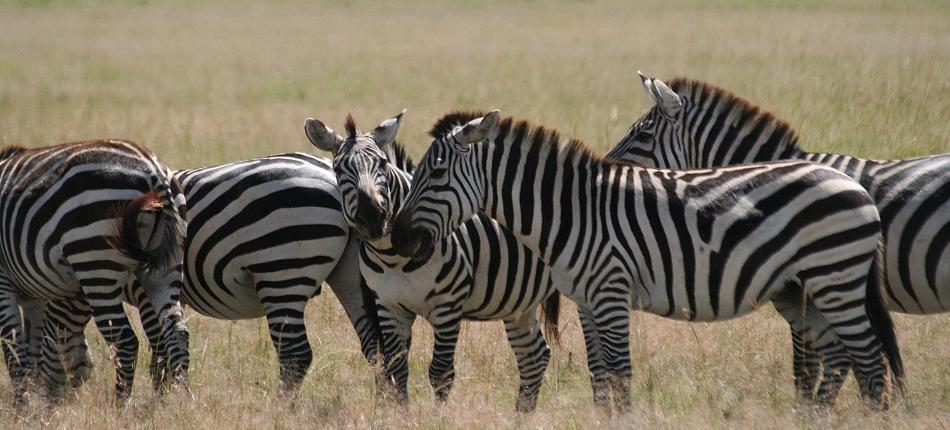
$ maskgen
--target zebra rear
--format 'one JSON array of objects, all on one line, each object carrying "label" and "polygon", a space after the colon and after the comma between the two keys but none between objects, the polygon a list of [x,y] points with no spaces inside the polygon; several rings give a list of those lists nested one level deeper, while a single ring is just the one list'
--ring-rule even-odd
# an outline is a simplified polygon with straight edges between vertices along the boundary
[{"label": "zebra rear", "polygon": [[[4,355],[12,379],[17,400],[21,402],[26,370],[35,365],[42,348],[42,367],[52,385],[60,374],[76,371],[81,379],[88,371],[88,354],[82,345],[67,343],[76,329],[81,330],[92,314],[105,341],[112,347],[117,375],[117,402],[123,402],[131,393],[138,343],[122,307],[122,291],[132,273],[145,286],[144,292],[155,304],[160,324],[160,346],[171,358],[170,367],[176,380],[186,381],[188,364],[188,333],[183,321],[179,300],[181,284],[181,245],[185,229],[183,196],[170,171],[148,150],[129,141],[99,140],[28,150],[3,151],[8,158],[0,161],[0,336],[4,341]],[[43,328],[42,342],[28,339],[25,334],[35,338],[37,328]],[[26,320],[21,322],[16,307],[22,303]],[[43,315],[41,300],[52,300]]]}]

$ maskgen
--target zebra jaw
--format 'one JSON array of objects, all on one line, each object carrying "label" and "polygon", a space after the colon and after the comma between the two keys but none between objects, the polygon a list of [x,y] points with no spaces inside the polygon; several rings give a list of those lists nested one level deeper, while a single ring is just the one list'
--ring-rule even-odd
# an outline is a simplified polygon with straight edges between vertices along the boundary
[{"label": "zebra jaw", "polygon": [[404,210],[399,213],[393,225],[391,236],[392,245],[400,256],[410,258],[415,262],[427,261],[434,251],[434,239],[432,234],[425,229],[409,227],[412,216],[411,211]]}]

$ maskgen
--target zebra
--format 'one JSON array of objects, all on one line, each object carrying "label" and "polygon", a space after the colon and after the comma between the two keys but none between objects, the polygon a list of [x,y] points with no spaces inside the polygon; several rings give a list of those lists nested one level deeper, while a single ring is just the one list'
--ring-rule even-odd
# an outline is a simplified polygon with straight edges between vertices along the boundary
[{"label": "zebra", "polygon": [[[143,285],[142,291],[155,305],[159,346],[169,358],[174,379],[187,384],[188,354],[188,335],[179,300],[182,281],[181,248],[185,230],[185,200],[178,182],[153,153],[133,142],[118,140],[92,140],[33,149],[11,147],[0,150],[0,325],[0,340],[17,404],[25,403],[27,386],[40,359],[41,352],[61,352],[72,359],[88,356],[83,339],[81,345],[70,344],[64,330],[78,314],[92,315],[101,334],[112,349],[116,373],[116,404],[123,405],[131,393],[139,343],[123,308],[123,290],[131,273]],[[89,368],[81,368],[76,376],[87,377]]]},{"label": "zebra", "polygon": [[[207,317],[232,320],[266,317],[272,342],[278,355],[281,393],[296,395],[312,362],[312,353],[304,322],[304,310],[310,298],[318,295],[325,280],[336,295],[359,336],[363,355],[373,363],[379,350],[375,308],[367,290],[361,290],[358,257],[359,244],[343,219],[341,200],[330,160],[304,153],[287,153],[175,172],[189,205],[187,234],[184,241],[185,263],[182,303]],[[156,347],[156,320],[152,306],[135,283],[126,288],[126,301],[140,308],[145,332],[153,348],[152,371],[154,386],[166,386],[163,364],[167,359]]]},{"label": "zebra", "polygon": [[[891,161],[868,160],[846,155],[806,152],[799,147],[796,133],[789,124],[750,102],[726,90],[705,82],[681,78],[666,83],[640,74],[642,85],[655,105],[629,128],[626,134],[606,157],[662,168],[704,168],[783,159],[802,159],[829,166],[844,173],[860,183],[873,198],[881,217],[884,246],[884,262],[881,266],[887,307],[890,311],[912,314],[935,314],[950,310],[950,265],[946,264],[950,258],[950,195],[950,154]],[[807,400],[834,398],[851,365],[840,356],[840,344],[835,337],[822,330],[792,330],[796,364],[794,371],[800,398]],[[814,391],[822,357],[825,362],[824,371],[825,381]]]},{"label": "zebra", "polygon": [[594,378],[608,382],[595,387],[595,399],[607,399],[602,387],[609,387],[616,405],[623,410],[629,409],[629,306],[673,319],[692,321],[717,321],[746,315],[768,301],[791,309],[808,296],[815,310],[812,319],[821,319],[839,338],[853,361],[863,397],[870,407],[887,408],[887,361],[895,378],[903,379],[900,354],[889,315],[883,308],[874,268],[880,234],[878,213],[866,191],[845,175],[824,166],[797,161],[689,171],[660,170],[600,159],[578,140],[562,140],[557,132],[509,118],[500,121],[498,110],[486,114],[453,112],[439,120],[433,129],[434,140],[415,172],[409,195],[394,224],[392,235],[400,255],[425,255],[436,240],[446,237],[465,220],[481,210],[507,228],[554,269],[573,282],[561,292],[592,313],[606,369]]},{"label": "zebra", "polygon": [[402,258],[393,250],[388,230],[409,189],[413,167],[403,147],[394,140],[404,112],[383,122],[370,133],[359,133],[352,117],[348,115],[345,124],[347,138],[341,137],[315,118],[306,120],[305,131],[313,146],[334,153],[333,165],[343,197],[344,219],[362,238],[361,273],[377,296],[377,306],[383,337],[386,377],[395,387],[397,400],[407,401],[408,359],[412,323],[418,314],[431,323],[435,336],[429,379],[438,400],[444,401],[452,388],[454,377],[454,356],[461,320],[503,320],[508,340],[516,358],[521,380],[515,409],[524,412],[534,411],[550,353],[536,316],[537,307],[542,305],[547,338],[556,342],[559,298],[550,270],[526,248],[518,243],[512,234],[484,216],[478,216],[463,224],[459,231],[434,246],[431,254],[423,259]]}]

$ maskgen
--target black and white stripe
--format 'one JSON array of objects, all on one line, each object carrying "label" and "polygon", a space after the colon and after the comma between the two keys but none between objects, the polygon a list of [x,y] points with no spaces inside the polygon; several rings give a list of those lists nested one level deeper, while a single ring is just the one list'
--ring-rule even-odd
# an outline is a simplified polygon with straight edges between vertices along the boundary
[{"label": "black and white stripe", "polygon": [[[343,219],[340,196],[329,160],[303,153],[289,153],[176,172],[189,203],[187,236],[185,242],[185,282],[181,301],[204,316],[232,320],[266,317],[280,364],[281,388],[291,392],[297,392],[312,361],[312,353],[304,322],[304,310],[309,299],[318,294],[322,283],[327,282],[338,298],[360,337],[362,352],[372,361],[378,350],[377,325],[372,300],[361,291],[358,260],[358,243]],[[136,284],[127,288],[127,300],[140,308],[146,333],[154,347],[155,321],[151,305]],[[152,370],[157,386],[164,383],[161,361],[166,360],[161,351],[153,350]]]},{"label": "black and white stripe", "polygon": [[[42,347],[45,370],[58,369],[59,374],[83,379],[88,373],[88,357],[84,339],[73,345],[71,331],[83,327],[92,314],[102,335],[113,350],[117,379],[117,402],[121,403],[131,394],[138,343],[122,305],[123,291],[131,275],[145,286],[143,292],[155,305],[160,334],[157,342],[169,358],[176,379],[185,381],[188,365],[188,336],[178,299],[182,283],[181,245],[185,231],[185,200],[170,171],[148,150],[131,142],[115,140],[96,140],[28,150],[21,148],[5,149],[0,164],[0,339],[17,401],[22,401],[28,369],[36,365]],[[52,301],[46,308],[44,326],[42,309],[44,300]]]},{"label": "black and white stripe", "polygon": [[537,318],[537,308],[543,304],[549,338],[556,335],[557,316],[559,299],[550,270],[510,233],[485,216],[478,216],[463,224],[458,232],[440,241],[425,259],[413,259],[399,256],[390,244],[389,227],[409,190],[412,166],[404,151],[394,140],[401,115],[384,122],[370,133],[359,133],[350,116],[346,120],[347,138],[340,137],[317,120],[307,120],[307,135],[317,147],[335,153],[333,164],[343,196],[345,219],[362,235],[361,271],[369,286],[376,294],[382,330],[387,379],[394,382],[398,400],[407,400],[408,355],[412,323],[418,314],[432,324],[435,340],[429,378],[438,399],[444,400],[452,387],[454,376],[454,355],[461,320],[503,320],[508,339],[516,358],[521,379],[516,407],[521,412],[534,410],[550,353]]},{"label": "black and white stripe", "polygon": [[[681,78],[672,80],[669,85],[640,75],[647,93],[656,104],[648,113],[635,122],[628,132],[609,153],[608,157],[661,168],[702,168],[785,159],[802,159],[827,165],[857,180],[871,195],[880,213],[884,245],[883,277],[887,308],[891,311],[914,314],[935,314],[950,310],[950,220],[950,154],[902,160],[878,161],[837,154],[805,152],[798,147],[796,133],[788,124],[750,102],[712,84]],[[809,397],[818,373],[816,352],[796,348],[796,355],[809,364],[803,367],[796,366],[796,377],[804,386],[803,396]],[[834,356],[834,338],[819,330],[812,333],[792,333],[797,343],[810,344],[825,356]],[[839,381],[842,360],[830,357],[825,362],[825,374]],[[833,396],[841,383],[831,383],[819,387],[818,397]]]},{"label": "black and white stripe", "polygon": [[[874,263],[880,235],[878,215],[867,192],[848,177],[832,169],[807,162],[788,162],[691,171],[660,170],[604,161],[578,141],[563,142],[556,132],[507,119],[499,121],[497,111],[484,115],[455,113],[441,119],[432,132],[437,137],[416,170],[409,197],[393,228],[393,239],[402,255],[424,255],[435,240],[446,237],[463,222],[482,210],[506,227],[572,284],[561,291],[593,314],[593,332],[587,341],[599,343],[605,369],[591,369],[595,379],[595,399],[607,399],[603,388],[609,385],[618,407],[629,408],[629,305],[676,320],[715,321],[743,316],[769,301],[784,309],[800,309],[803,297],[811,298],[818,315],[840,339],[854,363],[863,396],[875,406],[885,405],[886,357],[897,377],[902,378],[900,356],[890,321],[874,283]],[[460,114],[472,122],[456,128]]]}]

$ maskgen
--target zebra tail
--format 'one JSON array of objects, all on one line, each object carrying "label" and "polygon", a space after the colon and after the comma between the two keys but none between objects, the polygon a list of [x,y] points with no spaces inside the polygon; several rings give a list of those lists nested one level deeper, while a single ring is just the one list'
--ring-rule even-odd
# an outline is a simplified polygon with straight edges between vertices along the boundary
[{"label": "zebra tail", "polygon": [[560,309],[560,293],[556,291],[549,296],[542,304],[544,335],[547,341],[553,345],[560,345],[560,334],[558,326]]},{"label": "zebra tail", "polygon": [[887,309],[881,291],[882,283],[880,267],[883,245],[879,249],[879,255],[873,261],[868,283],[865,307],[872,327],[876,331],[884,346],[884,351],[894,378],[894,385],[898,393],[902,395],[906,394],[906,379],[903,362],[900,352],[892,319]]},{"label": "zebra tail", "polygon": [[[184,216],[179,213],[184,211],[175,201],[172,195],[173,185],[163,190],[159,189],[148,192],[124,205],[120,204],[116,209],[117,217],[114,236],[108,238],[109,245],[142,264],[141,268],[148,272],[161,272],[180,263],[185,235],[185,225]],[[139,227],[139,220],[144,215],[155,217],[154,223],[149,232],[143,232]]]}]

